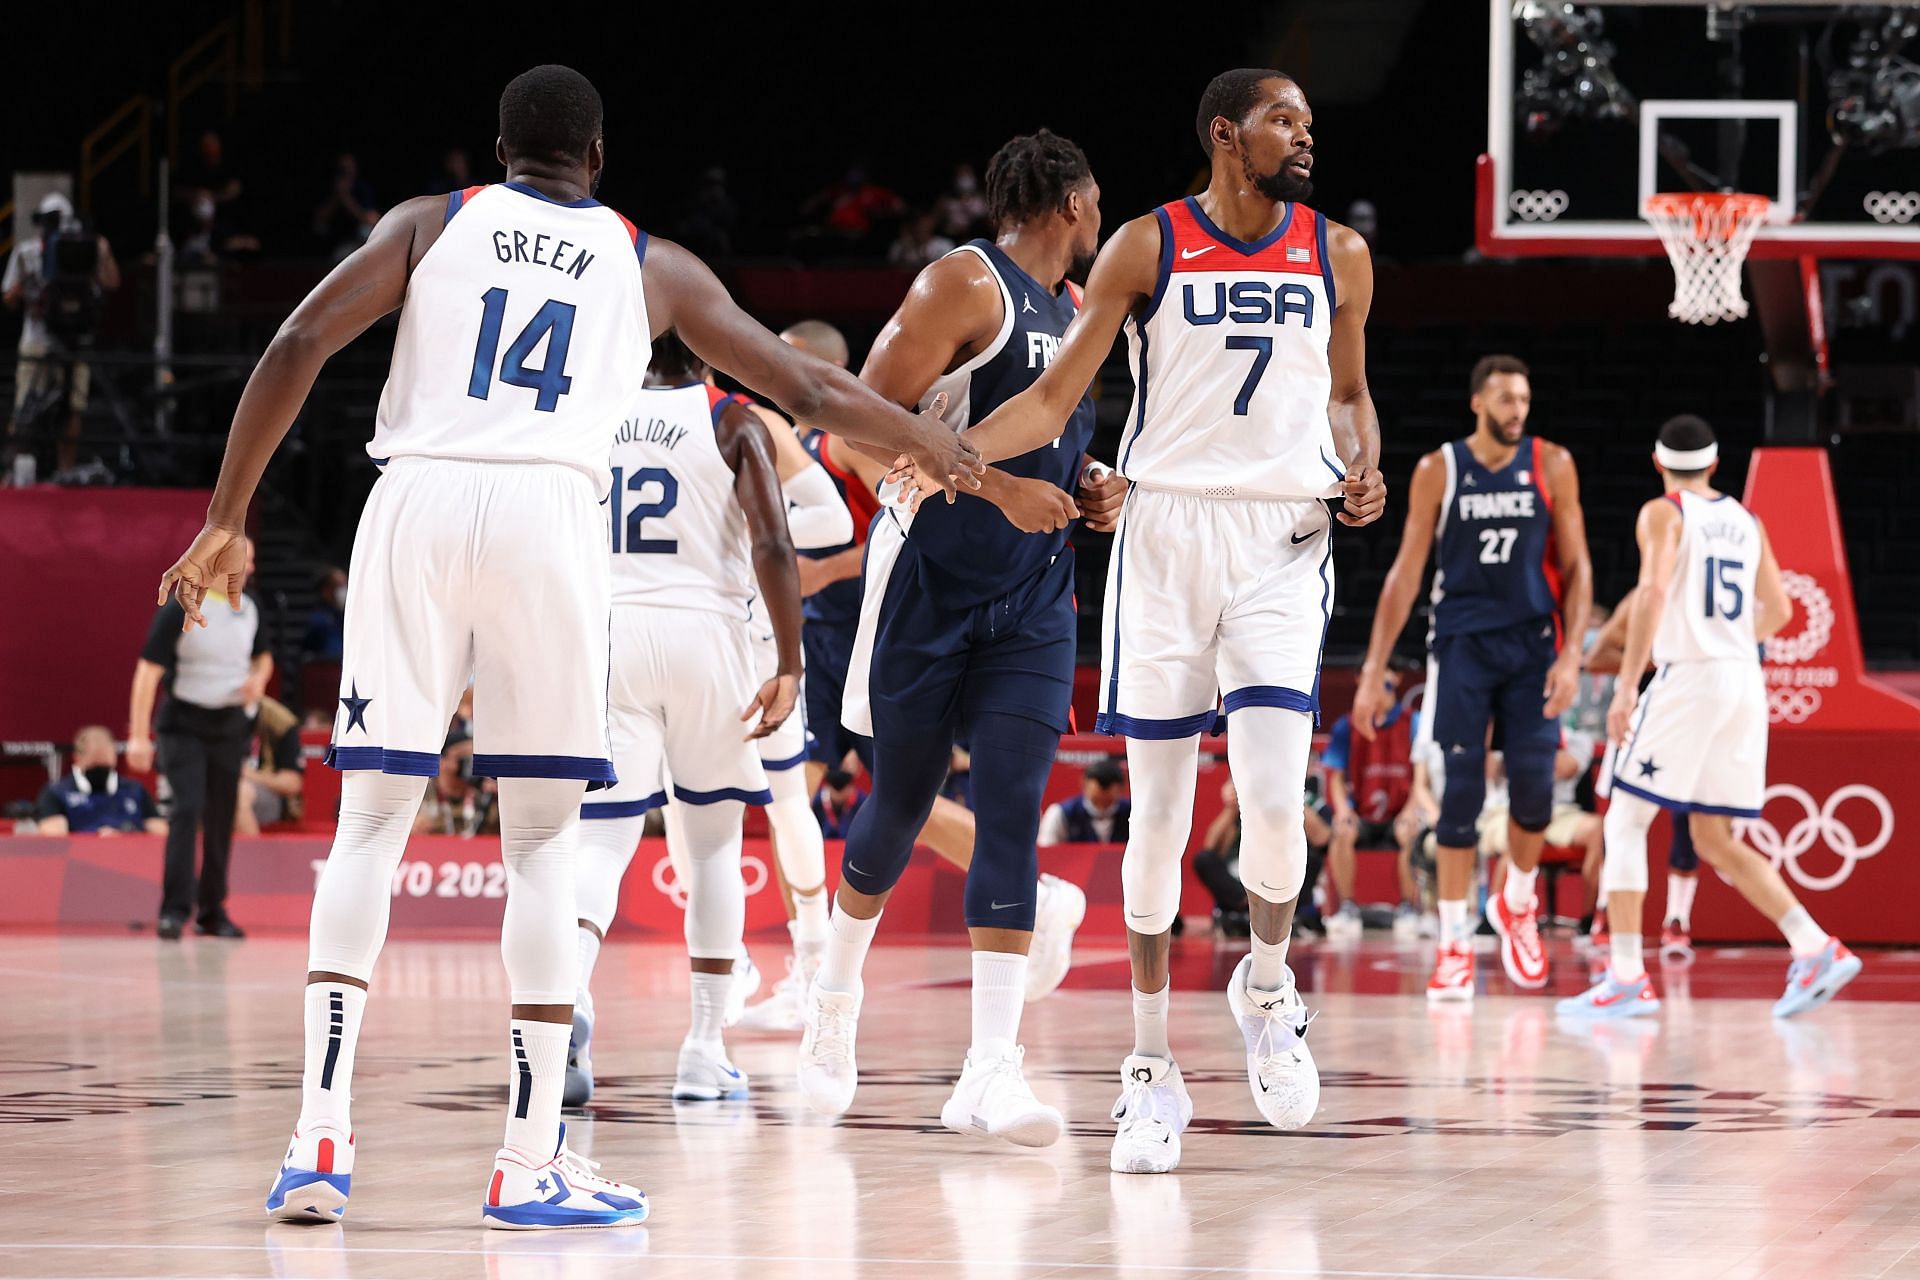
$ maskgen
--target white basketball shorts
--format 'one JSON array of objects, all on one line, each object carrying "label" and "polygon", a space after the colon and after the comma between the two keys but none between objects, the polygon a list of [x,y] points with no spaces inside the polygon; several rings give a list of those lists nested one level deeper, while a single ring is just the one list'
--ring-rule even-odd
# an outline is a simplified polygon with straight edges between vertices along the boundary
[{"label": "white basketball shorts", "polygon": [[[795,708],[781,727],[767,737],[757,741],[758,753],[766,772],[779,772],[802,767],[807,759],[811,738],[805,717],[806,699],[804,675],[799,686]],[[757,594],[748,625],[757,687],[774,678],[778,670],[778,650],[772,626],[759,609]]]},{"label": "white basketball shorts", "polygon": [[396,457],[376,481],[360,519],[350,563],[340,694],[326,761],[336,768],[435,777],[454,710],[469,681],[474,685],[474,773],[481,776],[567,778],[602,784],[613,781],[606,717],[610,553],[607,521],[588,476],[565,465]]},{"label": "white basketball shorts", "polygon": [[1317,715],[1320,660],[1334,592],[1328,508],[1321,501],[1207,498],[1135,486],[1126,500],[1111,559],[1102,630],[1103,662],[1098,731],[1139,739],[1176,739],[1208,731],[1215,719],[1217,698],[1227,713],[1249,705],[1286,708]]},{"label": "white basketball shorts", "polygon": [[760,806],[772,802],[756,744],[746,739],[751,726],[740,717],[758,687],[747,631],[738,617],[707,610],[623,604],[614,606],[612,628],[612,676],[608,689],[611,742],[619,783],[582,805],[582,819],[633,817],[673,800],[696,805],[732,800]]},{"label": "white basketball shorts", "polygon": [[1758,817],[1764,801],[1768,728],[1768,714],[1763,673],[1757,662],[1711,660],[1664,665],[1641,697],[1629,737],[1612,752],[1611,788],[1637,796],[1679,813],[1702,813],[1738,817]]}]

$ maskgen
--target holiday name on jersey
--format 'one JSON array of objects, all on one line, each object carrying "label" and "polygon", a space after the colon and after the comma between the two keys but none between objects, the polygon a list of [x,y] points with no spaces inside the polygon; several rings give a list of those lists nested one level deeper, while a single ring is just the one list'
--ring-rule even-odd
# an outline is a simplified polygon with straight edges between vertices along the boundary
[{"label": "holiday name on jersey", "polygon": [[633,419],[623,420],[616,432],[615,444],[641,443],[646,444],[656,444],[666,449],[673,450],[687,433],[687,428],[674,425],[660,418],[651,418],[643,422]]},{"label": "holiday name on jersey", "polygon": [[1458,499],[1460,520],[1470,520],[1527,518],[1535,515],[1535,490],[1524,490],[1466,494],[1460,495]]},{"label": "holiday name on jersey", "polygon": [[580,249],[571,242],[546,233],[528,234],[521,231],[495,230],[492,237],[497,259],[505,264],[526,263],[545,266],[580,279],[596,257],[593,253]]}]

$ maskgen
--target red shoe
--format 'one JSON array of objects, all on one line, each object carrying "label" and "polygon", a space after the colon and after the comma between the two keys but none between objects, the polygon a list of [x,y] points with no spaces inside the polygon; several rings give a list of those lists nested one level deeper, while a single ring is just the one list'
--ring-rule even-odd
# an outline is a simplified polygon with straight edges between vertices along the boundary
[{"label": "red shoe", "polygon": [[1597,952],[1607,952],[1610,945],[1610,934],[1607,922],[1603,912],[1600,917],[1596,919],[1589,933],[1587,938],[1590,949]]},{"label": "red shoe", "polygon": [[1501,957],[1506,973],[1515,986],[1530,990],[1544,988],[1548,979],[1548,963],[1537,922],[1537,898],[1522,913],[1509,910],[1501,893],[1491,896],[1489,919],[1501,941]]},{"label": "red shoe", "polygon": [[1688,929],[1676,922],[1669,921],[1663,927],[1660,951],[1661,959],[1669,963],[1682,965],[1692,962],[1694,954]]},{"label": "red shoe", "polygon": [[1438,948],[1435,967],[1427,988],[1427,998],[1433,1002],[1467,1002],[1473,999],[1475,984],[1475,969],[1473,953],[1466,944],[1443,945]]}]

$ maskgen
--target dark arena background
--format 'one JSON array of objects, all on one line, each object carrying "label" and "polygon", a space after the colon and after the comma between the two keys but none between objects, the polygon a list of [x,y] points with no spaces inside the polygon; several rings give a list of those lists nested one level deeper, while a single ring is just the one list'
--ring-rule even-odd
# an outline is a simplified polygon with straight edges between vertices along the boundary
[{"label": "dark arena background", "polygon": [[[160,6],[24,6],[8,14],[0,220],[9,423],[0,469],[0,1041],[0,1274],[26,1276],[781,1276],[1920,1277],[1920,796],[1920,4],[1771,0],[1280,0],[1230,7],[430,5],[181,0]],[[744,310],[774,332],[822,321],[844,335],[854,373],[922,268],[991,227],[983,183],[995,151],[1042,126],[1079,144],[1098,183],[1102,233],[1210,187],[1194,114],[1211,78],[1235,66],[1284,70],[1311,104],[1313,208],[1364,238],[1375,273],[1365,361],[1389,499],[1377,523],[1333,530],[1312,759],[1304,780],[1307,869],[1286,959],[1311,1022],[1320,1101],[1305,1125],[1276,1129],[1249,1103],[1248,1053],[1222,1005],[1258,920],[1235,876],[1243,829],[1223,732],[1204,734],[1170,961],[1172,1047],[1195,1108],[1174,1173],[1110,1173],[1115,1074],[1130,1045],[1126,739],[1095,733],[1114,535],[1076,525],[1074,716],[1046,782],[1038,864],[1070,896],[1053,992],[1024,1006],[1025,1081],[1065,1122],[1054,1145],[1026,1150],[949,1131],[941,1110],[966,1047],[971,972],[961,870],[989,795],[963,742],[866,966],[857,1099],[835,1120],[814,1113],[795,1078],[800,1019],[730,1022],[726,1044],[752,1091],[724,1102],[675,1101],[687,891],[651,814],[594,975],[593,1097],[564,1113],[571,1148],[652,1197],[647,1224],[628,1231],[483,1231],[473,1200],[510,1080],[500,1067],[505,889],[497,784],[474,766],[484,687],[455,716],[391,885],[391,936],[372,982],[354,1092],[361,1179],[345,1222],[296,1225],[261,1215],[303,1087],[301,991],[314,893],[339,827],[342,777],[324,758],[363,692],[342,682],[344,611],[361,512],[382,473],[367,454],[401,313],[383,318],[327,361],[257,489],[233,760],[182,755],[179,640],[155,609],[156,583],[201,528],[243,387],[290,311],[401,201],[495,184],[502,86],[549,61],[583,72],[605,102],[603,204],[704,259]],[[1635,518],[1663,489],[1651,455],[1664,422],[1698,414],[1719,441],[1713,484],[1764,522],[1794,616],[1761,649],[1768,717],[1764,803],[1732,831],[1863,968],[1837,1001],[1778,1018],[1782,974],[1811,972],[1715,863],[1689,870],[1664,817],[1650,829],[1645,934],[1653,1016],[1583,1017],[1565,1008],[1619,963],[1600,893],[1613,669],[1589,670],[1562,726],[1557,802],[1537,874],[1545,989],[1516,982],[1501,956],[1508,806],[1498,769],[1477,829],[1466,999],[1428,999],[1441,925],[1432,831],[1441,813],[1416,740],[1356,751],[1349,715],[1421,458],[1476,432],[1471,370],[1494,353],[1525,362],[1530,434],[1565,446],[1579,473],[1596,617],[1561,645],[1597,652],[1603,619],[1641,580]],[[806,999],[768,817],[744,815],[745,939],[768,1001]],[[846,828],[875,781],[858,758],[805,769],[834,887]],[[1095,379],[1092,459],[1116,466],[1135,414],[1135,364],[1118,341]],[[1432,565],[1393,652],[1395,714],[1424,708]],[[192,895],[195,828],[208,844],[197,900],[162,902],[184,855]],[[1230,549],[1194,543],[1195,575]]]}]

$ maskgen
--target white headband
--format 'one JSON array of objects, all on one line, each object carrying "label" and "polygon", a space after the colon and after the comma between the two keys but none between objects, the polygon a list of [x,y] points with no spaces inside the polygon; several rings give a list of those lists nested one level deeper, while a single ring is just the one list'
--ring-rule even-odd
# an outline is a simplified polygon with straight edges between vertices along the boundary
[{"label": "white headband", "polygon": [[1704,470],[1717,459],[1718,450],[1716,442],[1700,448],[1689,450],[1676,450],[1662,443],[1656,443],[1655,458],[1660,467],[1671,472],[1688,472]]}]

